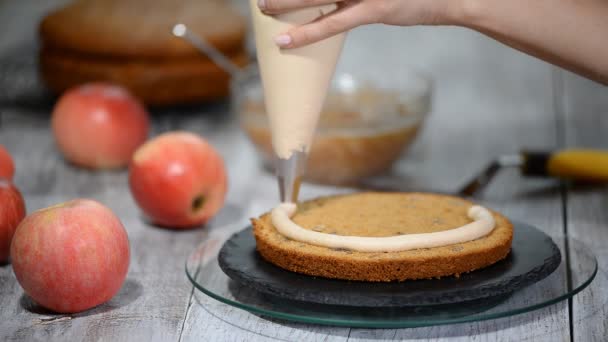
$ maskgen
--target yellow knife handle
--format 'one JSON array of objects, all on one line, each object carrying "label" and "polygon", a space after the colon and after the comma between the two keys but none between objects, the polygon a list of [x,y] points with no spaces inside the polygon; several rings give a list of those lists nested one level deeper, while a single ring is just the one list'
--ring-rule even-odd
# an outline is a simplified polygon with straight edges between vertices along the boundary
[{"label": "yellow knife handle", "polygon": [[566,179],[582,181],[603,182],[608,182],[608,150],[576,149],[568,149],[549,153],[543,152],[522,152],[524,162],[522,166],[522,172],[527,175],[547,176]]}]

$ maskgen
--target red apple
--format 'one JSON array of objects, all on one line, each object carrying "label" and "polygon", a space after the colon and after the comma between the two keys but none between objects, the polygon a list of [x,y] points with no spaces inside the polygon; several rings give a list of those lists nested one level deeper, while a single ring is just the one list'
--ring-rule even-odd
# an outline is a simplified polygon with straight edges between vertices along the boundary
[{"label": "red apple", "polygon": [[223,205],[227,188],[227,176],[222,158],[211,145],[195,134],[183,132],[171,132],[159,136],[140,147],[134,155],[129,172],[129,182],[132,195],[139,206],[154,223],[171,228],[185,228],[197,226],[204,224],[220,210]]},{"label": "red apple", "polygon": [[10,180],[13,178],[15,171],[14,163],[12,158],[8,151],[0,144],[0,178],[5,178]]},{"label": "red apple", "polygon": [[143,105],[124,88],[114,85],[99,83],[92,83],[76,87],[64,93],[55,106],[52,116],[52,127],[57,145],[67,160],[79,166],[94,169],[107,169],[124,167],[128,164],[135,150],[147,139],[149,128],[149,116]]},{"label": "red apple", "polygon": [[95,201],[83,199],[78,199],[37,211],[26,217],[17,228],[11,247],[11,256],[14,272],[18,281],[28,295],[35,301],[42,306],[60,313],[73,313],[89,309],[108,301],[118,292],[124,281],[127,273],[130,255],[128,237],[122,224],[110,209]]},{"label": "red apple", "polygon": [[23,198],[21,194],[15,186],[8,180],[0,178],[0,263],[8,261],[11,243],[15,230],[20,222],[22,221],[25,215],[25,206]]}]

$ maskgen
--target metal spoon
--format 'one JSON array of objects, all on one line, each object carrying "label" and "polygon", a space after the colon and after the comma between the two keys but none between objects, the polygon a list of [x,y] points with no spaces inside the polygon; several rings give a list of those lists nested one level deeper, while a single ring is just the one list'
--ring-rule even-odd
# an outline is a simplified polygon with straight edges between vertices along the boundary
[{"label": "metal spoon", "polygon": [[179,23],[173,26],[172,33],[173,35],[186,41],[196,48],[202,53],[208,57],[221,68],[231,75],[231,77],[236,77],[242,70],[242,68],[235,64],[221,52],[212,45],[207,42],[204,38],[191,32],[184,23]]}]

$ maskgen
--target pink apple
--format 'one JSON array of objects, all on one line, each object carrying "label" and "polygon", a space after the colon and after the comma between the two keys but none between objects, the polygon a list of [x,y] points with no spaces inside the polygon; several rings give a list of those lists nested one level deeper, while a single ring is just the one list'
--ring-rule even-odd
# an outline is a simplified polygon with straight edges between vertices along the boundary
[{"label": "pink apple", "polygon": [[76,87],[64,93],[55,106],[52,116],[52,127],[57,145],[67,160],[79,166],[94,169],[103,169],[118,168],[127,166],[135,150],[147,139],[149,128],[149,115],[141,103],[125,89],[119,86],[101,83],[92,83]]},{"label": "pink apple", "polygon": [[171,228],[185,228],[199,226],[205,223],[219,211],[223,205],[227,188],[227,176],[222,158],[211,145],[195,134],[183,132],[169,132],[149,141],[136,151],[130,166],[129,181],[131,192],[138,205],[154,223]]},{"label": "pink apple", "polygon": [[25,204],[22,195],[14,185],[8,180],[0,178],[0,264],[8,261],[11,243],[15,230],[20,222],[22,221],[25,215]]},{"label": "pink apple", "polygon": [[8,151],[0,144],[0,178],[5,178],[11,180],[13,178],[15,171],[14,163],[12,158]]},{"label": "pink apple", "polygon": [[15,275],[26,293],[41,306],[60,313],[73,313],[89,309],[108,301],[118,292],[124,281],[127,273],[130,255],[128,237],[122,224],[110,209],[95,201],[83,199],[78,199],[36,211],[25,218],[16,230],[11,247],[11,258]]}]

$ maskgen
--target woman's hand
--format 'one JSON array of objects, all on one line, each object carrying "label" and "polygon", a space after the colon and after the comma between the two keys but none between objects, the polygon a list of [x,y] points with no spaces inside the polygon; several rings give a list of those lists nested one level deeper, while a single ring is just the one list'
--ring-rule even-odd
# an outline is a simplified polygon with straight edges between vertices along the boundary
[{"label": "woman's hand", "polygon": [[281,48],[294,48],[313,43],[364,24],[379,23],[404,26],[419,25],[458,25],[476,30],[512,47],[585,76],[608,85],[608,45],[605,41],[608,31],[608,1],[600,0],[432,0],[258,0],[259,6],[263,12],[272,15],[307,7],[331,4],[338,4],[338,9],[310,23],[299,26],[274,38],[276,42]]},{"label": "woman's hand", "polygon": [[295,28],[275,38],[276,43],[283,48],[294,48],[313,43],[362,25],[376,23],[404,26],[419,25],[436,25],[455,24],[460,5],[462,0],[344,0],[340,1],[334,0],[259,0],[258,5],[264,14],[273,15],[308,7],[331,4],[338,4],[337,10],[322,17],[318,20]]}]

